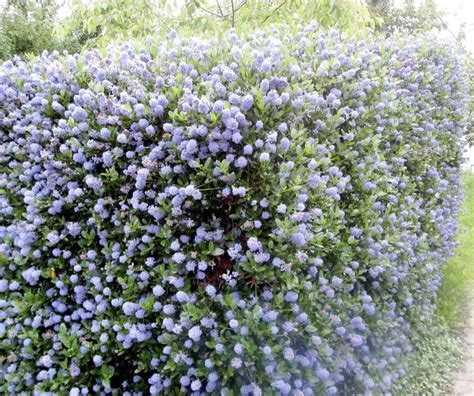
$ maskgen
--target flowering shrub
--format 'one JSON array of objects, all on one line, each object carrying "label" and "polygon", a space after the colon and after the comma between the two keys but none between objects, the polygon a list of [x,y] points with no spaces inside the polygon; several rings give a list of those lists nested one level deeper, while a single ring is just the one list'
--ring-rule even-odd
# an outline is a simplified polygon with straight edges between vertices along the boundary
[{"label": "flowering shrub", "polygon": [[404,375],[404,361],[412,349],[411,338],[429,322],[440,277],[439,269],[454,247],[459,194],[460,138],[465,127],[466,90],[461,62],[448,45],[422,38],[359,41],[342,37],[337,32],[321,33],[312,25],[296,31],[284,26],[241,37],[230,31],[220,42],[172,37],[161,45],[156,57],[127,45],[104,56],[95,51],[73,56],[45,55],[29,64],[18,60],[3,63],[0,70],[0,285],[1,393],[10,394],[49,392],[53,394],[208,394],[301,395],[389,391],[393,382]]}]

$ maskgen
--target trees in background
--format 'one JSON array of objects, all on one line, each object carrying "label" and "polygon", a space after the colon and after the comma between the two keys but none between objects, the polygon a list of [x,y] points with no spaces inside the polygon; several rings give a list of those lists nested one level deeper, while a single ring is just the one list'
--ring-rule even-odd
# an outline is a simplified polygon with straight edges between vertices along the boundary
[{"label": "trees in background", "polygon": [[256,28],[272,23],[284,22],[289,23],[304,23],[310,20],[316,20],[323,26],[336,28],[353,32],[368,28],[374,28],[380,21],[371,11],[365,0],[322,0],[318,1],[306,0],[187,0],[183,2],[178,0],[94,0],[88,1],[72,0],[71,5],[72,12],[69,16],[59,19],[57,13],[60,4],[54,0],[10,0],[1,12],[0,41],[0,58],[5,59],[17,54],[38,53],[44,50],[56,49],[77,52],[84,48],[102,46],[112,41],[121,41],[162,34],[170,30],[193,33],[199,32],[205,35],[217,34],[231,27],[249,29]]},{"label": "trees in background", "polygon": [[70,0],[71,14],[64,18],[58,18],[59,0],[9,0],[0,12],[0,59],[7,59],[16,54],[37,54],[44,50],[56,49],[77,52],[84,48],[101,47],[112,41],[121,42],[151,36],[157,37],[171,30],[192,34],[215,35],[231,27],[238,30],[259,28],[267,24],[282,22],[294,25],[316,19],[322,26],[345,30],[352,33],[372,29],[390,34],[398,30],[407,30],[412,32],[447,28],[433,0],[424,0],[420,5],[412,0],[406,0],[402,6],[395,7],[393,0],[188,0]]},{"label": "trees in background", "polygon": [[4,6],[0,13],[0,59],[6,59],[11,57],[15,54],[38,53],[44,50],[50,50],[56,48],[58,43],[53,28],[56,22],[58,3],[54,0],[8,0]]},{"label": "trees in background", "polygon": [[161,26],[160,21],[165,13],[162,6],[165,1],[140,0],[95,0],[86,2],[79,0],[72,0],[71,6],[72,10],[71,14],[63,20],[57,31],[59,39],[64,43],[64,47],[70,51],[76,52],[85,47],[89,48],[105,45],[112,41],[124,41],[146,36],[157,32]]},{"label": "trees in background", "polygon": [[175,0],[97,0],[86,4],[79,0],[74,0],[72,4],[73,12],[63,23],[59,31],[61,37],[68,43],[76,42],[80,46],[96,46],[115,40],[132,39],[152,35],[158,35],[170,30],[185,31],[192,33],[199,32],[205,35],[214,35],[230,27],[250,29],[277,22],[304,22],[316,19],[321,25],[351,31],[356,31],[366,27],[375,27],[376,20],[372,15],[367,4],[362,0],[323,0],[319,1],[299,0],[185,0],[184,5]]},{"label": "trees in background", "polygon": [[236,27],[257,28],[266,24],[278,22],[291,23],[306,22],[310,20],[315,20],[324,27],[333,27],[349,31],[355,31],[369,27],[375,27],[376,22],[372,15],[366,2],[362,0],[322,0],[318,1],[306,0],[216,0],[188,0],[184,16],[183,14],[178,23],[189,23],[189,17],[203,29],[222,30],[222,28]]},{"label": "trees in background", "polygon": [[395,6],[393,0],[368,0],[368,4],[373,15],[377,16],[383,21],[378,25],[378,29],[390,33],[401,30],[412,32],[427,31],[434,29],[442,30],[448,27],[442,18],[442,14],[436,5],[435,0],[426,0],[417,3],[413,0],[405,0],[401,5]]}]

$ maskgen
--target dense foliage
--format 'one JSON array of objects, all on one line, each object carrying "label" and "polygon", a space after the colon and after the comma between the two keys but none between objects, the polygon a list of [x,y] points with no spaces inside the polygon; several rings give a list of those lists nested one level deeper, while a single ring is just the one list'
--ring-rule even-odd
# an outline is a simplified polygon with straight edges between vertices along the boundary
[{"label": "dense foliage", "polygon": [[304,0],[281,1],[275,0],[190,0],[178,19],[174,21],[179,27],[186,28],[192,23],[193,28],[214,33],[230,27],[241,28],[246,30],[258,28],[267,24],[278,22],[284,22],[294,25],[298,23],[307,23],[314,20],[318,22],[320,26],[327,28],[336,28],[340,30],[347,30],[353,32],[364,31],[369,27],[374,27],[376,21],[373,17],[367,4],[364,0],[322,0],[318,1]]},{"label": "dense foliage", "polygon": [[58,33],[66,48],[77,50],[82,47],[91,48],[110,43],[133,39],[143,40],[146,36],[155,36],[168,33],[172,29],[182,34],[196,34],[212,36],[221,34],[231,27],[241,30],[247,31],[277,22],[286,22],[291,24],[304,23],[315,20],[322,26],[336,28],[353,32],[363,32],[369,27],[375,26],[376,19],[372,16],[368,5],[362,0],[321,0],[317,1],[305,0],[293,0],[289,2],[273,0],[189,0],[184,3],[174,0],[96,0],[87,2],[76,0],[72,1],[72,12],[58,27]]},{"label": "dense foliage", "polygon": [[419,335],[430,326],[442,263],[452,254],[457,227],[462,135],[466,125],[467,91],[463,66],[451,46],[426,37],[390,38],[381,45],[373,37],[361,42],[335,32],[323,33],[311,25],[297,31],[283,25],[240,37],[232,30],[221,40],[180,39],[174,33],[150,52],[126,46],[102,54],[95,50],[74,56],[44,55],[30,63],[9,60],[0,67],[0,287],[1,393],[10,394],[35,391],[130,394],[151,393],[291,394],[300,395],[389,391],[404,375],[404,363]]},{"label": "dense foliage", "polygon": [[119,43],[134,39],[141,41],[148,37],[164,36],[171,30],[180,31],[181,35],[187,34],[191,35],[196,34],[212,36],[221,34],[230,27],[248,31],[266,25],[277,22],[300,23],[316,20],[322,27],[333,27],[352,32],[363,32],[369,27],[374,27],[378,19],[372,15],[367,4],[361,0],[323,0],[315,2],[306,0],[294,0],[290,2],[279,2],[275,0],[244,0],[240,2],[229,0],[188,1],[184,4],[177,0],[93,0],[89,1],[71,0],[68,15],[59,16],[58,11],[62,2],[54,0],[8,0],[5,6],[0,5],[0,60],[9,59],[16,55],[38,55],[44,50],[65,50],[71,53],[80,52],[85,48],[105,47],[112,42]]},{"label": "dense foliage", "polygon": [[173,17],[169,8],[164,7],[167,2],[176,6],[174,1],[126,0],[97,0],[85,2],[78,0],[73,0],[71,6],[71,13],[61,23],[58,27],[58,35],[63,42],[64,47],[71,52],[78,52],[85,47],[91,48],[105,45],[112,41],[118,42],[136,38],[142,38],[148,35],[156,35],[166,29],[166,22],[171,21]]},{"label": "dense foliage", "polygon": [[39,53],[44,50],[52,50],[59,44],[52,28],[56,22],[55,18],[57,9],[57,3],[53,0],[9,0],[4,4],[0,4],[0,59],[7,59],[12,57],[16,54],[35,53]]},{"label": "dense foliage", "polygon": [[421,1],[407,0],[402,2],[398,1],[396,6],[394,0],[367,0],[373,14],[379,16],[384,22],[378,25],[379,29],[389,33],[396,31],[415,32],[424,32],[434,30],[442,30],[447,28],[447,25],[443,19],[441,11],[437,8],[435,0],[425,0]]}]

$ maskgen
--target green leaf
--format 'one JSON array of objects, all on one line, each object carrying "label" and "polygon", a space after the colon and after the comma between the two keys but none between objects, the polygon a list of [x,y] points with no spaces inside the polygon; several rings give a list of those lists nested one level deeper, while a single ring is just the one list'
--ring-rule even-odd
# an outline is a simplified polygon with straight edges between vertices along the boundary
[{"label": "green leaf", "polygon": [[211,255],[215,256],[219,256],[224,254],[226,252],[221,248],[217,247],[212,251]]},{"label": "green leaf", "polygon": [[109,380],[113,377],[114,373],[114,366],[104,365],[101,367],[101,376],[103,380]]}]

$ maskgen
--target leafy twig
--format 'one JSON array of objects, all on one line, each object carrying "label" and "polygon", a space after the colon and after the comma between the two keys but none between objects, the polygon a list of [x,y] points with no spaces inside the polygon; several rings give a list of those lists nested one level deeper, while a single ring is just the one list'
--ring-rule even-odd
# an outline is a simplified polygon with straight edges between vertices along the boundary
[{"label": "leafy twig", "polygon": [[232,16],[232,27],[235,27],[235,17],[234,2],[235,1],[231,0],[231,4]]},{"label": "leafy twig", "polygon": [[276,7],[269,15],[267,15],[262,22],[263,25],[271,16],[272,16],[287,2],[285,1],[284,1]]},{"label": "leafy twig", "polygon": [[198,7],[200,8],[204,11],[210,14],[211,15],[215,16],[219,18],[225,19],[228,16],[221,13],[221,14],[216,13],[201,6]]},{"label": "leafy twig", "polygon": [[236,13],[238,11],[246,4],[247,0],[244,0],[240,5],[239,4],[235,10]]},{"label": "leafy twig", "polygon": [[222,17],[224,18],[224,14],[220,5],[219,0],[216,0],[217,6]]},{"label": "leafy twig", "polygon": [[235,15],[247,2],[247,0],[242,1],[238,6],[235,6],[233,0],[231,0],[231,11],[229,14],[225,14],[218,0],[216,0],[216,2],[217,8],[219,12],[216,12],[203,7],[204,6],[198,5],[199,8],[205,12],[222,20],[227,20],[230,16],[231,18],[232,27],[235,27]]}]

